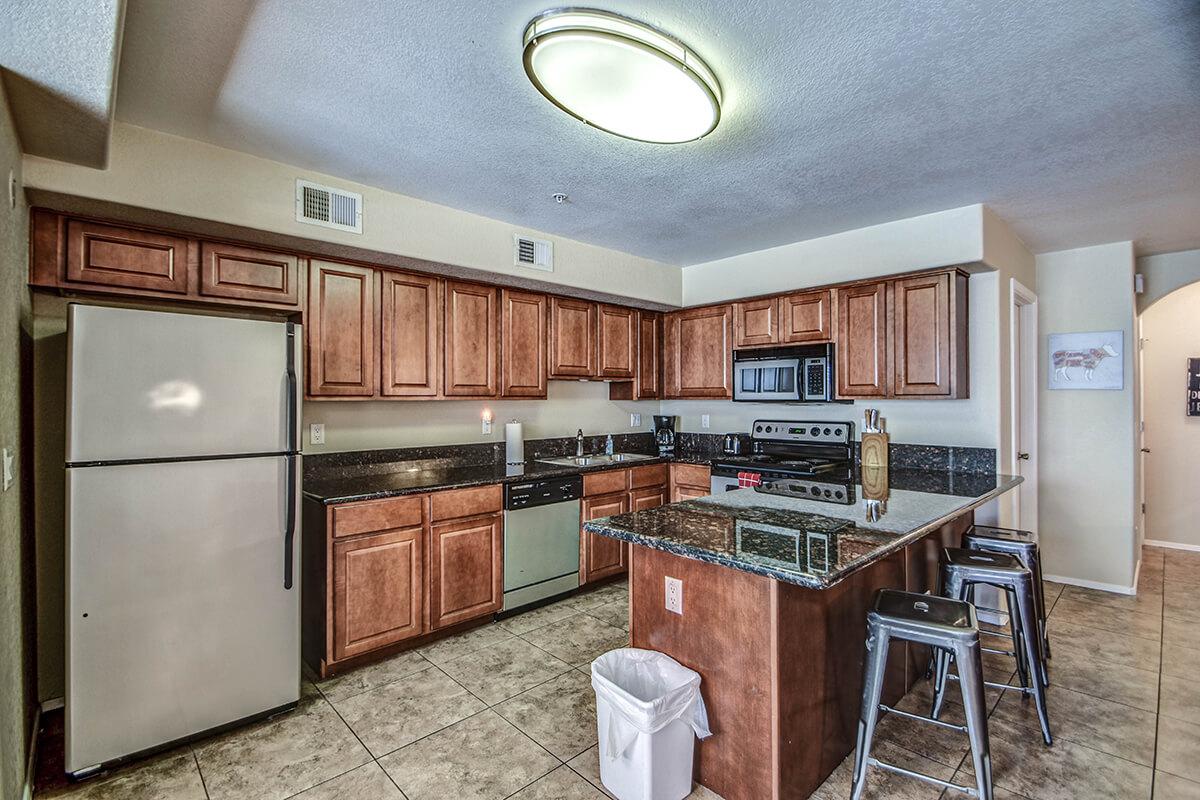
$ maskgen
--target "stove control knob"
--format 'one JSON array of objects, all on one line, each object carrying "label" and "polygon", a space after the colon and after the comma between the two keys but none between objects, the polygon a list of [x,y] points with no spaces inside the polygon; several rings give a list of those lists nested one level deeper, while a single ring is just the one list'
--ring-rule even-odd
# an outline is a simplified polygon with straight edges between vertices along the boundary
[{"label": "stove control knob", "polygon": [[759,433],[763,432],[763,426],[759,425],[755,427],[755,431]]},{"label": "stove control knob", "polygon": [[767,427],[766,425],[765,431],[768,433],[772,432],[772,427],[768,425]]},{"label": "stove control knob", "polygon": [[841,437],[842,433],[842,429],[834,427],[832,430],[834,436]]},{"label": "stove control knob", "polygon": [[834,497],[839,500],[843,499],[843,493],[840,489],[834,492]]},{"label": "stove control knob", "polygon": [[824,496],[828,498],[829,496],[830,498],[832,494],[829,489],[825,489],[827,490],[824,490]]},{"label": "stove control knob", "polygon": [[823,431],[824,435],[828,436],[830,433],[831,432],[829,428],[825,428]]}]

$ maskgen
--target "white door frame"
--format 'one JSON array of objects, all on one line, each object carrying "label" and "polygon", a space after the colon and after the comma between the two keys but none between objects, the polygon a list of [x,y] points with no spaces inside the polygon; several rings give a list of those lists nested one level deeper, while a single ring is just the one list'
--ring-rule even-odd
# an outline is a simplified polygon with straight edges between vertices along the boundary
[{"label": "white door frame", "polygon": [[[1010,473],[1022,475],[1025,480],[1014,494],[1013,505],[1013,524],[1020,529],[1037,532],[1038,418],[1038,390],[1040,373],[1038,363],[1038,297],[1032,290],[1012,277],[1009,288],[1010,328],[1010,463],[1005,465]],[[1017,458],[1020,452],[1028,453],[1028,458],[1023,463]]]}]

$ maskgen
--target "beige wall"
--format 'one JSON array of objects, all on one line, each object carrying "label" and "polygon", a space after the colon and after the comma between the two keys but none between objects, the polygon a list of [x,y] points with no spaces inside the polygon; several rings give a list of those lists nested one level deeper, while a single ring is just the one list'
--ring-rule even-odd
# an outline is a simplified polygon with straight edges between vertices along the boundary
[{"label": "beige wall", "polygon": [[[521,421],[526,439],[573,436],[579,428],[587,435],[636,431],[630,425],[630,413],[641,413],[641,430],[650,431],[652,414],[658,414],[658,401],[609,401],[607,384],[602,382],[550,381],[547,400],[463,400],[428,402],[363,402],[359,403],[308,401],[303,406],[304,423],[325,423],[326,445],[309,446],[307,426],[304,431],[305,453],[314,453],[441,444],[459,444],[504,441],[504,423],[514,419]],[[491,435],[481,434],[481,415],[485,407],[493,413],[493,431]]]},{"label": "beige wall", "polygon": [[[677,267],[543,233],[270,160],[118,122],[114,127],[108,169],[101,171],[27,155],[24,163],[27,186],[284,234],[327,241],[511,275],[518,275],[584,289],[619,293],[634,298],[676,305],[680,304],[680,271]],[[359,235],[295,222],[294,194],[296,178],[305,178],[363,194],[363,233]],[[525,232],[554,240],[555,272],[547,273],[512,265],[512,233]]]},{"label": "beige wall", "polygon": [[27,725],[30,703],[27,669],[32,660],[31,643],[25,640],[29,559],[21,494],[31,477],[24,474],[20,460],[24,448],[32,445],[21,437],[21,410],[24,388],[21,360],[29,319],[29,297],[25,287],[28,217],[23,197],[18,195],[15,209],[9,206],[7,183],[10,168],[19,182],[21,175],[21,153],[7,102],[0,84],[0,180],[5,184],[0,190],[0,445],[16,452],[15,483],[8,491],[0,491],[0,797],[17,798],[21,796],[29,729]]},{"label": "beige wall", "polygon": [[[1136,344],[1133,284],[1133,243],[1123,242],[1038,255],[1037,260],[1037,292],[1039,300],[1039,530],[1046,573],[1078,582],[1126,590],[1133,584],[1137,535],[1135,531],[1135,364]],[[1119,391],[1047,390],[1047,337],[1050,333],[1120,330],[1124,332],[1125,388]]]},{"label": "beige wall", "polygon": [[1195,457],[1200,450],[1200,417],[1188,417],[1185,413],[1186,362],[1188,358],[1200,358],[1200,283],[1192,283],[1161,298],[1142,314],[1143,359],[1145,444],[1151,451],[1146,457],[1146,539],[1200,548],[1200,529],[1195,522],[1195,494],[1200,482],[1200,466]]},{"label": "beige wall", "polygon": [[1147,310],[1154,303],[1177,289],[1200,280],[1200,249],[1138,257],[1136,271],[1144,277],[1144,291],[1136,297],[1139,312]]}]

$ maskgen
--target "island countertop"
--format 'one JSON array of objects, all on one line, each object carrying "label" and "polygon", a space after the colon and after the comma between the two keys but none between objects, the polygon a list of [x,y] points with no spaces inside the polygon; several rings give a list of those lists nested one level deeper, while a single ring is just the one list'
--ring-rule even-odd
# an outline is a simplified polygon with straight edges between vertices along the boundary
[{"label": "island countertop", "polygon": [[584,526],[587,531],[673,554],[814,589],[830,588],[852,573],[913,542],[934,529],[1018,486],[1022,477],[996,474],[891,469],[887,474],[887,500],[864,500],[861,482],[856,488],[857,500],[845,505],[810,499],[774,495],[747,488],[651,509],[588,521]]}]

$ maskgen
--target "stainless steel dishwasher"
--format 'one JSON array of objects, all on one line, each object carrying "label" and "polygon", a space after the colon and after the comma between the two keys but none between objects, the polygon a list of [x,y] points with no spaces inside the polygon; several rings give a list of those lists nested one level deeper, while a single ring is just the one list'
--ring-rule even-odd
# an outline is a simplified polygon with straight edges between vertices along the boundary
[{"label": "stainless steel dishwasher", "polygon": [[528,481],[504,486],[504,613],[577,588],[579,584],[579,555],[582,476]]}]

